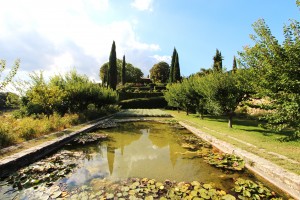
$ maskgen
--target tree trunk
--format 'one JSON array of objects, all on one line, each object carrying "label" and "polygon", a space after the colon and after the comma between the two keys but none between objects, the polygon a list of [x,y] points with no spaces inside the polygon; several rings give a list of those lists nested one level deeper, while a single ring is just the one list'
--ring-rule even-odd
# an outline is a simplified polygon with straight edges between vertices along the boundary
[{"label": "tree trunk", "polygon": [[228,127],[231,128],[232,128],[232,123],[233,113],[229,113],[228,116]]},{"label": "tree trunk", "polygon": [[187,107],[186,112],[187,117],[189,115],[189,111]]}]

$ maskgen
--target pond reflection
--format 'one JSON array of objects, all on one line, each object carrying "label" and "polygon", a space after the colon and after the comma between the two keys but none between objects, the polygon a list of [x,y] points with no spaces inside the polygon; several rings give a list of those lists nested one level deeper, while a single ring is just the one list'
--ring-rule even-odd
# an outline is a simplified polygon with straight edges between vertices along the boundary
[{"label": "pond reflection", "polygon": [[209,165],[201,158],[188,159],[184,154],[188,151],[181,146],[182,137],[192,134],[186,130],[177,129],[167,124],[138,122],[139,123],[122,124],[117,128],[105,131],[101,130],[100,133],[104,133],[109,135],[111,139],[100,144],[87,147],[77,147],[72,149],[75,151],[90,149],[90,157],[83,160],[80,168],[64,181],[70,186],[77,186],[89,182],[95,178],[105,179],[114,181],[134,177],[145,177],[163,181],[167,179],[179,181],[189,181],[198,180],[202,182],[217,182],[216,185],[221,188],[227,188],[228,184],[224,183],[224,179],[229,179],[235,177],[235,174],[225,174],[220,170],[214,168]]}]

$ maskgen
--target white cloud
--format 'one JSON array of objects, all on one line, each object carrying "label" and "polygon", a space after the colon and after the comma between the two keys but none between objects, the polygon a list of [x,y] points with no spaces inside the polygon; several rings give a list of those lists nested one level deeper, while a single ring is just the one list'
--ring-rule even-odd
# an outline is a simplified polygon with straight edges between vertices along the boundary
[{"label": "white cloud", "polygon": [[162,61],[166,62],[170,64],[171,60],[171,56],[168,56],[164,55],[166,56],[155,55],[153,56],[152,56],[157,62],[161,62]]},{"label": "white cloud", "polygon": [[139,10],[144,11],[151,11],[153,10],[152,6],[153,0],[135,0],[130,4],[134,7]]},{"label": "white cloud", "polygon": [[[159,45],[141,42],[135,32],[134,27],[138,22],[137,20],[131,21],[124,20],[101,24],[91,17],[90,12],[98,13],[103,17],[105,13],[109,8],[109,0],[50,0],[41,1],[35,0],[20,1],[16,0],[0,0],[0,47],[1,59],[5,59],[9,62],[14,61],[17,57],[21,59],[21,70],[29,72],[39,70],[44,70],[47,75],[51,75],[64,72],[74,67],[81,73],[88,75],[91,79],[98,81],[99,68],[103,63],[108,61],[112,41],[116,40],[117,54],[120,59],[126,53],[126,60],[131,63],[140,68],[147,74],[149,70],[156,61],[152,55],[160,49]],[[150,9],[152,1],[136,1],[132,4],[144,9]],[[24,72],[19,74],[23,76]]]}]

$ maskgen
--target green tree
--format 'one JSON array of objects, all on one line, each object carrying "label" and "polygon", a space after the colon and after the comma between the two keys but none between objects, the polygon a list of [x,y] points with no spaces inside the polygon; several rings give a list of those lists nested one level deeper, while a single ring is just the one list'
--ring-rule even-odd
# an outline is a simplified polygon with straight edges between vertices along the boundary
[{"label": "green tree", "polygon": [[199,85],[198,84],[198,89],[205,99],[205,106],[208,111],[213,114],[218,115],[222,115],[224,114],[228,116],[228,127],[232,128],[232,119],[235,114],[235,110],[239,104],[239,103],[248,98],[249,89],[245,80],[244,82],[241,75],[235,75],[227,73],[214,72],[206,76],[202,77]]},{"label": "green tree", "polygon": [[164,83],[168,82],[169,77],[169,73],[170,67],[168,63],[162,61],[154,65],[150,70],[150,76],[153,81],[153,82],[158,83]]},{"label": "green tree", "polygon": [[[272,35],[271,31],[262,18],[253,24],[255,35],[251,35],[251,39],[256,43],[253,47],[246,46],[243,52],[239,52],[241,65],[251,70],[254,81],[250,82],[256,89],[259,95],[264,98],[270,99],[268,106],[274,108],[266,117],[267,123],[266,127],[278,131],[287,128],[295,130],[295,136],[299,136],[300,130],[299,123],[300,125],[300,70],[300,37],[299,33],[300,29],[299,21],[291,20],[289,24],[284,27],[284,40],[282,44]],[[299,1],[297,1],[297,5],[299,6]]]},{"label": "green tree", "polygon": [[117,77],[118,73],[117,68],[117,64],[116,49],[115,42],[114,40],[112,46],[109,59],[108,82],[108,86],[114,90],[116,90],[117,82]]},{"label": "green tree", "polygon": [[122,68],[121,72],[122,71],[121,77],[121,81],[122,85],[125,85],[126,81],[126,67],[125,54],[123,57]]},{"label": "green tree", "polygon": [[233,63],[232,72],[235,73],[237,72],[237,63],[236,58],[234,55]]},{"label": "green tree", "polygon": [[4,77],[1,81],[1,78],[2,74],[6,67],[6,61],[4,60],[0,60],[0,90],[4,89],[12,80],[12,78],[16,75],[17,71],[19,68],[20,64],[20,60],[18,59],[17,59],[14,64],[14,65],[6,77]]},{"label": "green tree", "polygon": [[179,56],[177,52],[176,53],[176,54],[174,66],[173,73],[174,73],[173,77],[173,81],[176,82],[181,81],[180,67],[179,60]]},{"label": "green tree", "polygon": [[[143,75],[142,71],[138,68],[133,66],[131,63],[126,63],[125,68],[125,72],[126,82],[132,83],[136,83],[140,81],[140,79]],[[100,79],[102,80],[102,84],[103,86],[107,84],[107,76],[109,65],[108,61],[107,63],[104,63],[100,68]],[[121,81],[122,65],[122,60],[118,59],[117,60],[117,66],[118,70],[117,81],[118,85]]]},{"label": "green tree", "polygon": [[177,53],[175,46],[174,48],[172,58],[170,67],[169,78],[169,83],[173,83],[174,82],[173,78],[174,80],[174,73],[175,61]]},{"label": "green tree", "polygon": [[217,49],[216,48],[216,53],[214,57],[213,58],[214,63],[213,64],[213,70],[216,71],[220,71],[218,72],[222,71],[222,64],[223,58],[221,52]]},{"label": "green tree", "polygon": [[26,106],[28,110],[29,114],[33,114],[35,109],[32,108],[40,107],[42,109],[38,112],[40,112],[44,113],[49,119],[49,116],[54,113],[53,112],[55,107],[62,102],[65,95],[64,91],[60,90],[59,86],[49,85],[47,84],[44,79],[42,72],[38,73],[40,74],[35,73],[30,75],[31,81],[32,81],[32,85],[26,94],[26,98],[28,102]]}]

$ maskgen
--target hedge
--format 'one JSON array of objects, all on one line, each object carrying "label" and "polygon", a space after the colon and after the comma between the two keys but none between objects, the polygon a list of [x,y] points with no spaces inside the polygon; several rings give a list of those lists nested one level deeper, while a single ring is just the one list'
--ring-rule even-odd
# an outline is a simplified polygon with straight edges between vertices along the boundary
[{"label": "hedge", "polygon": [[138,93],[128,92],[120,92],[119,95],[119,99],[120,101],[132,99],[141,98],[150,98],[163,96],[163,93],[159,92],[142,92]]},{"label": "hedge", "polygon": [[120,105],[122,109],[128,109],[133,108],[131,109],[144,108],[148,109],[153,108],[165,108],[167,105],[167,103],[164,97],[153,97],[151,98],[141,98],[125,100],[121,101],[119,104]]}]

